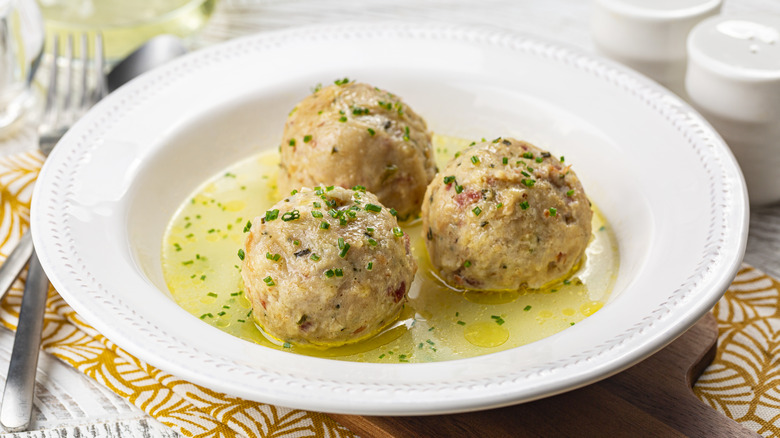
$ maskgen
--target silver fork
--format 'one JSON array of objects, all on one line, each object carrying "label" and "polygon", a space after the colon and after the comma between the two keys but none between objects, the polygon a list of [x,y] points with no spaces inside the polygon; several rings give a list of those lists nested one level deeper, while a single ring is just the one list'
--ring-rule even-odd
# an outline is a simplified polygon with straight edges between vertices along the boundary
[{"label": "silver fork", "polygon": [[[29,426],[33,404],[35,381],[45,307],[49,286],[49,282],[35,253],[28,230],[0,269],[8,271],[22,265],[14,273],[7,286],[0,284],[3,293],[11,285],[26,259],[30,261],[13,348],[0,409],[0,423],[10,432],[25,431]],[[99,33],[95,39],[95,52],[94,70],[97,74],[95,85],[91,87],[88,76],[91,70],[88,65],[88,36],[83,34],[80,40],[80,56],[81,73],[79,86],[74,84],[75,65],[73,35],[68,36],[65,51],[66,67],[61,79],[58,65],[59,52],[59,39],[55,34],[52,51],[53,59],[48,86],[45,106],[39,127],[39,147],[46,156],[62,137],[70,126],[96,102],[108,93],[105,77],[102,37]],[[64,81],[64,91],[60,93],[60,80]],[[6,269],[9,259],[13,263]]]}]

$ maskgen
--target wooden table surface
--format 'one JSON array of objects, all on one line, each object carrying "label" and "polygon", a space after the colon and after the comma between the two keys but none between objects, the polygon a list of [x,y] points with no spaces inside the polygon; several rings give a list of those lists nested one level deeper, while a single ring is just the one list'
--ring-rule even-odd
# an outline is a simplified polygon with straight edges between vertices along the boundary
[{"label": "wooden table surface", "polygon": [[[252,33],[309,24],[353,20],[363,21],[382,20],[419,20],[494,26],[529,33],[592,51],[588,30],[589,0],[449,0],[328,0],[221,0],[212,19],[204,31],[193,39],[192,44],[196,48]],[[70,368],[43,354],[40,359],[37,384],[38,392],[33,431],[13,435],[20,438],[63,437],[173,437],[178,435],[126,401]],[[775,277],[780,278],[780,209],[780,205],[751,211],[750,230],[745,261]],[[722,12],[765,11],[780,14],[780,0],[725,0]],[[35,127],[31,122],[16,137],[0,140],[0,155],[35,149]],[[7,369],[14,333],[0,328],[0,369]]]}]

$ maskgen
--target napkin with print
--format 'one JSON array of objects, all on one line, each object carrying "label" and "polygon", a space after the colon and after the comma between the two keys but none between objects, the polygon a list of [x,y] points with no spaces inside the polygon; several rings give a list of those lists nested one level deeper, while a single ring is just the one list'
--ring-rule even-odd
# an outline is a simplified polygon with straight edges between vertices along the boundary
[{"label": "napkin with print", "polygon": [[[48,298],[43,338],[43,350],[104,385],[168,426],[187,436],[309,437],[354,437],[352,433],[323,414],[288,409],[244,400],[209,390],[165,373],[133,357],[96,331],[78,316],[52,288]],[[694,391],[701,400],[744,426],[765,436],[780,436],[780,363],[776,360],[780,355],[780,283],[758,270],[745,265],[713,312],[718,321],[720,334],[717,356],[695,385]],[[30,152],[0,159],[0,239],[0,259],[4,260],[27,226],[32,187],[42,163],[40,154]],[[11,329],[16,328],[23,287],[19,280],[0,304],[0,323]]]},{"label": "napkin with print", "polygon": [[[185,436],[212,437],[276,437],[280,438],[319,437],[355,437],[353,433],[323,414],[285,408],[244,400],[213,391],[170,375],[139,360],[115,345],[80,318],[52,287],[49,292],[43,331],[42,349],[128,400],[154,418]],[[0,158],[0,240],[0,260],[4,260],[17,243],[29,220],[29,210],[32,188],[43,161],[42,156],[36,152],[30,152]],[[16,329],[24,284],[21,280],[16,282],[0,304],[0,323],[12,330]]]}]

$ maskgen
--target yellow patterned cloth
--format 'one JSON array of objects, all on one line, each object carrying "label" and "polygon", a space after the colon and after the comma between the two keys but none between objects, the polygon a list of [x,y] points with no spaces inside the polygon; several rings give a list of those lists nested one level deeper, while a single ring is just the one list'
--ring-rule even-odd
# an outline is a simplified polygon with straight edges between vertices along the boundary
[{"label": "yellow patterned cloth", "polygon": [[[354,437],[353,433],[323,414],[283,408],[247,401],[209,390],[165,373],[131,356],[85,323],[52,288],[48,298],[43,337],[43,350],[106,386],[164,424],[186,436],[211,437],[245,436],[250,437]],[[717,355],[693,389],[702,401],[754,431],[766,436],[780,436],[780,283],[754,268],[744,266],[727,292],[713,311],[719,323],[720,335]],[[40,154],[30,152],[0,159],[0,196],[2,203],[0,222],[0,259],[4,259],[16,244],[27,225],[32,187],[42,162]],[[18,281],[0,305],[0,323],[11,329],[16,328],[23,287],[22,281]]]},{"label": "yellow patterned cloth", "polygon": [[[289,409],[248,401],[218,393],[172,376],[133,357],[96,331],[80,318],[55,291],[50,289],[45,318],[42,347],[45,352],[54,356],[125,398],[154,418],[185,436],[200,437],[272,437],[276,438],[321,437],[354,437],[353,433],[323,414]],[[2,206],[0,221],[0,259],[4,260],[15,246],[28,223],[32,187],[42,164],[42,157],[34,152],[0,158],[0,199]],[[13,331],[17,324],[23,288],[23,282],[18,280],[0,304],[0,323]]]},{"label": "yellow patterned cloth", "polygon": [[693,391],[704,402],[750,429],[764,436],[780,436],[780,282],[750,266],[743,266],[729,289],[713,310],[719,326],[719,340],[716,358],[696,383]]}]

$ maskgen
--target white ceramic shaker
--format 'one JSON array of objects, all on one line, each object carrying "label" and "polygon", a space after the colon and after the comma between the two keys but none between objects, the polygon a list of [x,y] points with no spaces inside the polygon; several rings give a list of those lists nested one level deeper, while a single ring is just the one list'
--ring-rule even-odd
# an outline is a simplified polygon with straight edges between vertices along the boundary
[{"label": "white ceramic shaker", "polygon": [[702,20],[720,12],[722,0],[593,0],[593,8],[590,24],[590,33],[597,52],[632,68],[655,80],[685,99],[686,38],[691,29]]},{"label": "white ceramic shaker", "polygon": [[780,15],[755,13],[709,18],[694,28],[688,39],[689,58],[686,85],[691,102],[727,142],[740,165],[746,181],[750,204],[754,206],[766,205],[780,201]]}]

